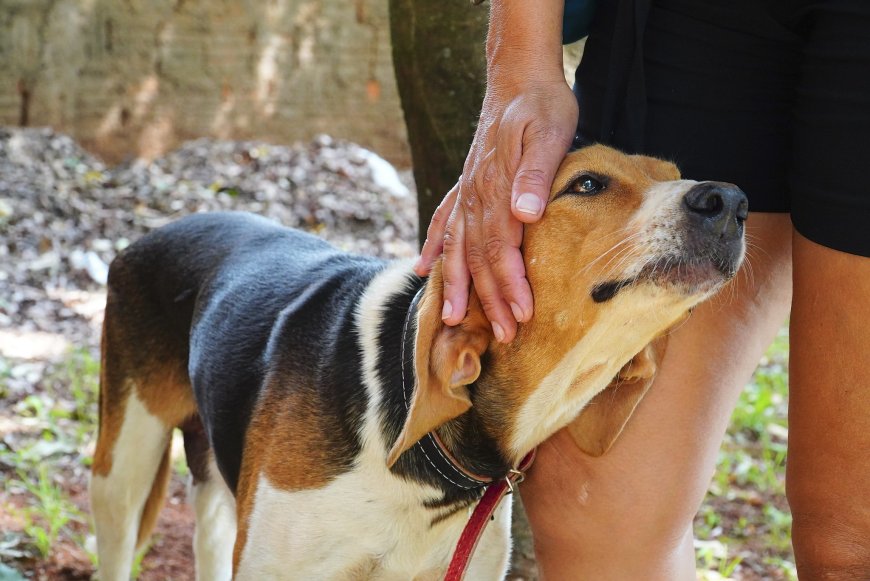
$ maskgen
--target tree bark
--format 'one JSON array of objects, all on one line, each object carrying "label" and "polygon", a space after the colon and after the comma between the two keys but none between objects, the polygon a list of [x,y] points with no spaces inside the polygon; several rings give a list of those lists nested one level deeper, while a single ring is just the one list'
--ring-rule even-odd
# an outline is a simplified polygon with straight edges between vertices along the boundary
[{"label": "tree bark", "polygon": [[[485,90],[486,73],[485,42],[488,19],[488,7],[472,5],[469,0],[390,0],[390,22],[394,67],[412,155],[414,176],[418,194],[420,244],[425,240],[426,230],[437,205],[458,180],[475,131]],[[532,538],[521,504],[516,501],[513,527],[514,545],[511,571],[508,578],[532,581],[537,578]]]},{"label": "tree bark", "polygon": [[411,149],[419,207],[419,237],[422,245],[431,216],[439,202],[458,180],[474,134],[485,89],[486,68],[485,57],[485,41],[489,10],[484,6],[474,6],[467,0],[445,0],[439,3],[428,0],[390,0],[390,17],[394,66]]}]

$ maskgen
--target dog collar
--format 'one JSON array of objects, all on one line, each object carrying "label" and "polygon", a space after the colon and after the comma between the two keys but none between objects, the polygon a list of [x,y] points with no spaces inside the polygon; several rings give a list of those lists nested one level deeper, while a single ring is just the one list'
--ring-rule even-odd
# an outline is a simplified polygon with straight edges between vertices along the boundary
[{"label": "dog collar", "polygon": [[453,554],[443,581],[461,581],[467,569],[468,563],[487,525],[493,518],[493,514],[506,494],[514,493],[514,486],[522,482],[525,477],[525,472],[533,463],[536,453],[536,449],[532,449],[521,461],[517,468],[510,471],[507,476],[487,486],[483,496],[478,503],[463,530]]},{"label": "dog collar", "polygon": [[[475,507],[461,534],[443,581],[461,581],[466,573],[468,563],[486,527],[503,498],[514,491],[514,487],[525,479],[525,471],[532,465],[536,452],[535,448],[521,460],[517,468],[509,470],[504,477],[497,479],[486,478],[474,474],[464,468],[450,453],[434,431],[428,433],[414,445],[419,447],[428,462],[445,480],[462,489],[469,490],[485,488],[480,500]],[[408,328],[420,298],[425,287],[421,287],[412,298],[405,319],[402,332],[401,357],[401,373],[403,398],[407,412],[409,411],[413,387],[409,389],[406,376],[414,377],[414,335],[408,336]],[[410,362],[405,355],[410,353]]]},{"label": "dog collar", "polygon": [[[444,480],[461,489],[470,490],[483,487],[493,482],[491,478],[479,476],[464,468],[451,454],[435,432],[428,433],[415,444],[423,454],[429,464]],[[408,381],[406,377],[414,378],[414,353],[415,349],[413,332],[409,337],[408,329],[425,286],[417,291],[410,303],[403,327],[401,350],[401,373],[403,398],[406,410],[410,411],[410,403],[413,396],[413,381]],[[410,369],[410,373],[405,372]]]}]

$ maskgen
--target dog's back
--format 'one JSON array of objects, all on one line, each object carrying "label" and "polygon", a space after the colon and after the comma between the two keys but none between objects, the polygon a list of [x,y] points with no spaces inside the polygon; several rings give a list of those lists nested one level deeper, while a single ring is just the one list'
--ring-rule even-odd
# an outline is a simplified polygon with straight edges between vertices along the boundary
[{"label": "dog's back", "polygon": [[[193,481],[192,501],[198,525],[193,539],[199,579],[230,579],[234,573],[228,554],[234,553],[237,578],[441,578],[483,487],[507,477],[530,450],[586,410],[602,410],[574,440],[598,456],[612,445],[654,375],[655,366],[632,364],[655,340],[735,274],[744,253],[745,195],[730,184],[681,180],[674,165],[593,146],[569,155],[559,172],[545,218],[524,231],[525,267],[536,298],[535,313],[510,345],[499,343],[473,291],[462,324],[449,328],[441,320],[444,281],[438,264],[426,282],[415,276],[408,261],[391,264],[344,254],[314,239],[255,218],[223,215],[192,217],[153,233],[124,253],[112,267],[105,333],[100,433],[95,461],[92,494],[103,580],[127,580],[137,533],[141,542],[152,523],[166,483],[170,431],[180,425]],[[469,566],[469,579],[499,579],[507,569],[510,505],[500,505]],[[627,390],[622,380],[635,382],[641,387]]]},{"label": "dog's back", "polygon": [[[103,536],[112,546],[100,548],[103,574],[112,579],[126,579],[135,546],[143,544],[153,526],[165,494],[169,473],[170,435],[175,426],[184,432],[187,459],[196,486],[220,478],[208,469],[214,460],[232,492],[238,483],[244,438],[251,413],[269,370],[262,362],[272,359],[266,352],[283,348],[287,356],[281,358],[284,377],[292,375],[295,362],[310,375],[313,363],[353,338],[336,324],[354,319],[347,316],[321,321],[324,303],[332,303],[329,312],[352,311],[357,296],[382,265],[381,261],[344,254],[317,238],[248,214],[217,213],[191,216],[150,233],[121,253],[111,265],[103,337],[100,406],[100,432],[94,457],[92,491],[97,522],[114,532]],[[310,377],[296,386],[342,397],[336,383]],[[264,279],[264,264],[271,275]]]}]

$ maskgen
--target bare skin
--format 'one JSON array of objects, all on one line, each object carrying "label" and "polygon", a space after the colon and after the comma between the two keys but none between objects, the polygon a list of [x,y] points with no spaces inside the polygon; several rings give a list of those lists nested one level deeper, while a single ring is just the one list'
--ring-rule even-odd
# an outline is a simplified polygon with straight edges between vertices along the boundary
[{"label": "bare skin", "polygon": [[794,296],[791,319],[789,442],[787,473],[787,493],[793,516],[793,542],[800,579],[862,580],[870,578],[870,504],[866,501],[870,487],[870,325],[870,259],[841,252],[818,245],[795,233],[794,240]]},{"label": "bare skin", "polygon": [[487,43],[488,83],[479,124],[460,181],[439,206],[432,220],[416,271],[425,276],[437,256],[444,252],[444,305],[442,316],[447,324],[456,326],[463,318],[467,308],[469,285],[472,279],[496,338],[503,343],[514,339],[518,322],[527,321],[533,313],[532,294],[525,276],[520,248],[524,223],[536,222],[543,214],[555,173],[573,138],[578,116],[577,102],[563,77],[561,50],[562,0],[545,0],[540,2],[493,2]]},{"label": "bare skin", "polygon": [[[752,274],[745,271],[715,299],[699,307],[688,322],[673,333],[658,378],[613,448],[600,459],[585,456],[564,431],[541,446],[536,465],[522,491],[536,543],[537,558],[545,579],[695,579],[691,523],[707,487],[724,430],[737,397],[791,306],[791,381],[788,495],[794,516],[793,537],[799,575],[809,579],[870,579],[870,513],[864,492],[870,489],[870,355],[870,259],[823,248],[794,232],[787,214],[752,214],[747,226]],[[543,214],[553,175],[572,138],[577,118],[577,104],[561,77],[561,0],[535,3],[493,0],[487,50],[489,83],[478,130],[459,183],[445,198],[432,220],[416,271],[423,276],[443,249],[444,255],[445,303],[442,318],[450,325],[458,324],[465,312],[472,279],[498,340],[512,341],[518,324],[530,319],[534,308],[520,253],[523,223],[536,222]],[[530,203],[523,193],[539,197],[540,204]],[[795,293],[791,304],[792,268]]]},{"label": "bare skin", "polygon": [[540,447],[536,463],[521,491],[535,538],[536,551],[544,579],[674,580],[695,579],[695,559],[692,541],[692,521],[707,489],[727,422],[741,389],[751,375],[759,359],[787,315],[790,296],[791,223],[786,214],[751,214],[747,224],[751,270],[746,268],[716,297],[696,308],[689,320],[670,335],[667,352],[655,382],[615,444],[606,454],[596,459],[582,453],[564,430]]}]

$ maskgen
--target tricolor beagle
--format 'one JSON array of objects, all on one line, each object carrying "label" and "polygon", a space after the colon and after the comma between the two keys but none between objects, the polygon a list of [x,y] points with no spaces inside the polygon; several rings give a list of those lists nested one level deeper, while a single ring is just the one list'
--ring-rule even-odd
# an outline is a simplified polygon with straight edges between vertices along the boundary
[{"label": "tricolor beagle", "polygon": [[[510,345],[496,343],[474,292],[466,318],[455,328],[441,322],[441,273],[437,265],[428,281],[414,276],[409,261],[390,262],[342,253],[321,240],[246,214],[193,215],[148,234],[112,262],[103,335],[99,435],[93,466],[91,493],[102,581],[127,581],[135,549],[148,537],[166,490],[171,430],[181,428],[192,479],[197,579],[345,579],[436,580],[443,576],[458,538],[487,481],[502,479],[530,449],[570,422],[578,446],[595,455],[608,450],[654,373],[651,343],[732,277],[743,259],[747,201],[740,189],[728,184],[680,180],[675,165],[594,145],[568,155],[558,173],[544,218],[525,228],[523,253],[536,311]],[[508,565],[510,506],[505,502],[496,512],[470,564],[468,579],[502,579]],[[617,390],[586,405],[613,382],[621,382]]]}]

